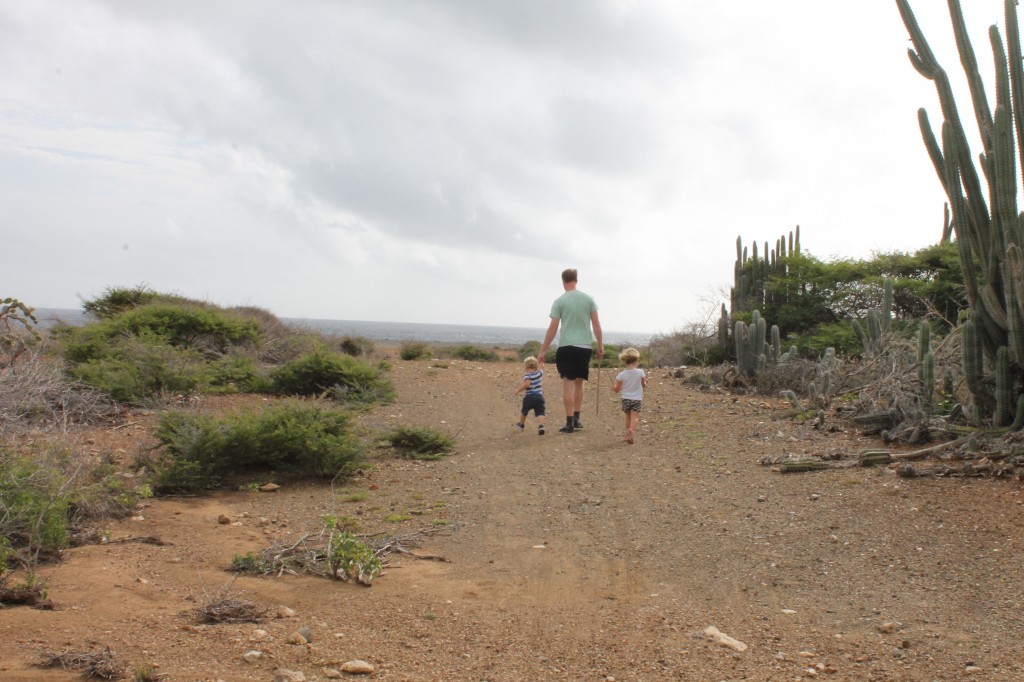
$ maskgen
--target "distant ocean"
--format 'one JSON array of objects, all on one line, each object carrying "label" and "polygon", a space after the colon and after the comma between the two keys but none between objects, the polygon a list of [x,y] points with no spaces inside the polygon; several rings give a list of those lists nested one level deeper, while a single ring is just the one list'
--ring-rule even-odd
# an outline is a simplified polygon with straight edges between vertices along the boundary
[{"label": "distant ocean", "polygon": [[[543,341],[546,328],[534,328],[464,325],[336,320],[293,318],[280,318],[283,322],[299,329],[305,329],[338,336],[360,336],[376,341],[417,341],[437,343],[478,344],[503,344],[520,345],[530,340]],[[41,326],[47,328],[57,324],[80,325],[86,323],[86,316],[82,311],[74,309],[52,309],[36,308],[36,316]],[[604,331],[604,342],[612,344],[646,345],[655,334],[632,332]]]}]

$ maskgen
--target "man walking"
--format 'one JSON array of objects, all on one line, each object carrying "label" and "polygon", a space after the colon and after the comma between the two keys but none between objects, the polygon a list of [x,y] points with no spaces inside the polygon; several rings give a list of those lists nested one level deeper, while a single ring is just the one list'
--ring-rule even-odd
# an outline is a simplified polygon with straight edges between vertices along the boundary
[{"label": "man walking", "polygon": [[596,339],[598,357],[602,359],[604,355],[602,331],[596,305],[592,297],[577,289],[577,269],[566,269],[562,274],[564,293],[554,301],[550,314],[551,321],[539,354],[539,361],[542,365],[548,349],[558,332],[559,343],[556,353],[556,368],[563,382],[563,401],[566,413],[566,425],[558,430],[562,433],[572,433],[583,428],[580,416],[584,395],[583,382],[589,379],[589,365],[592,352],[591,343]]}]

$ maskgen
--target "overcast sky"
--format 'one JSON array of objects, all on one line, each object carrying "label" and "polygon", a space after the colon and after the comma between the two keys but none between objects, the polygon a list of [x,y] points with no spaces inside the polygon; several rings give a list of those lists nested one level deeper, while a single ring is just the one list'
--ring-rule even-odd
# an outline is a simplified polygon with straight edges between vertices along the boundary
[{"label": "overcast sky", "polygon": [[[232,0],[0,0],[0,204],[3,252],[0,292],[35,306],[72,308],[112,287],[140,285],[226,305],[256,305],[287,317],[544,327],[565,266],[580,269],[579,288],[596,296],[606,330],[666,333],[700,320],[729,295],[737,239],[771,243],[800,224],[803,249],[820,258],[862,258],[880,251],[915,251],[940,239],[944,198],[919,136],[916,112],[921,105],[939,122],[935,89],[912,69],[905,53],[910,45],[894,0],[635,0]],[[945,0],[910,1],[946,71],[961,81]],[[987,26],[1003,23],[1003,0],[968,0],[967,20],[983,70],[991,72]],[[970,123],[971,104],[962,96],[961,112]]]}]

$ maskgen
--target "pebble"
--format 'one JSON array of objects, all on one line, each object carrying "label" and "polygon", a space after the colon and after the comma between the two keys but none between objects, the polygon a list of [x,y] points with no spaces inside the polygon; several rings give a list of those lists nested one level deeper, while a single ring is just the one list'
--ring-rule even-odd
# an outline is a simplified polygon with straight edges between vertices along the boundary
[{"label": "pebble", "polygon": [[280,485],[273,483],[269,483],[259,486],[259,490],[262,492],[275,492],[280,489]]},{"label": "pebble", "polygon": [[223,525],[227,525],[233,522],[232,521],[231,517],[225,514],[220,514],[217,520],[218,524]]},{"label": "pebble", "polygon": [[887,634],[895,632],[899,627],[901,623],[895,622],[886,622],[878,625],[878,630],[880,633]]},{"label": "pebble", "polygon": [[251,650],[244,653],[242,657],[247,663],[254,664],[258,662],[262,658],[263,654],[261,651],[255,650]]},{"label": "pebble", "polygon": [[300,671],[294,671],[287,669],[283,669],[279,668],[274,671],[274,682],[305,682],[306,678],[304,674]]},{"label": "pebble", "polygon": [[324,677],[328,679],[338,679],[342,677],[342,673],[336,669],[332,668],[323,668],[321,672]]},{"label": "pebble", "polygon": [[313,637],[311,629],[308,627],[300,627],[298,630],[298,634],[305,638],[306,642],[313,643]]},{"label": "pebble", "polygon": [[277,609],[276,614],[277,618],[291,618],[296,616],[296,611],[288,607],[282,606]]},{"label": "pebble", "polygon": [[304,645],[308,643],[308,641],[303,635],[298,632],[294,632],[288,636],[285,643],[296,645]]},{"label": "pebble", "polygon": [[252,641],[263,641],[269,638],[269,632],[265,630],[261,629],[257,629],[253,631],[253,632],[251,637]]},{"label": "pebble", "polygon": [[373,674],[375,669],[373,665],[363,660],[352,660],[344,663],[340,669],[342,673],[357,674]]}]

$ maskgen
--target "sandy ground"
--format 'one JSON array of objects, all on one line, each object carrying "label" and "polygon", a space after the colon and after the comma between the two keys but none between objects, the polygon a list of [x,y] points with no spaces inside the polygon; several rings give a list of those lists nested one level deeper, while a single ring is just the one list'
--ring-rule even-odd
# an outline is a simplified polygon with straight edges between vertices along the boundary
[{"label": "sandy ground", "polygon": [[[827,434],[792,420],[782,400],[700,391],[656,369],[636,445],[626,445],[609,368],[588,394],[582,433],[560,434],[561,388],[555,379],[544,382],[551,418],[547,436],[537,436],[532,414],[525,434],[511,428],[518,402],[511,395],[521,376],[520,364],[395,360],[391,374],[400,399],[359,417],[368,434],[401,423],[437,427],[456,436],[457,453],[436,463],[381,458],[342,487],[316,482],[286,485],[275,493],[225,491],[201,498],[151,500],[138,518],[108,523],[111,538],[154,536],[169,544],[115,543],[68,549],[62,562],[41,570],[56,610],[11,608],[0,611],[0,680],[71,680],[75,674],[35,667],[38,651],[96,651],[108,645],[128,667],[148,662],[171,680],[272,680],[278,667],[302,672],[307,680],[324,679],[345,662],[358,658],[373,664],[375,679],[398,680],[1024,680],[1024,585],[1021,562],[1024,503],[1020,483],[979,479],[899,479],[891,469],[856,468],[784,475],[758,463],[765,454],[855,452],[878,443],[847,430]],[[231,558],[299,533],[317,531],[327,513],[356,518],[363,533],[424,534],[416,553],[443,555],[449,563],[393,554],[388,570],[368,588],[312,576],[237,577],[229,594],[269,608],[287,607],[295,613],[256,624],[199,625],[191,612],[229,584]],[[132,454],[148,442],[153,416],[135,415],[131,426],[95,435],[95,447]],[[199,406],[216,410],[263,398],[205,399]],[[744,645],[726,646],[701,634],[710,625]],[[309,627],[311,644],[289,644],[289,634]],[[253,664],[242,659],[249,650],[262,652]],[[388,523],[388,514],[401,514],[409,520]]]}]

